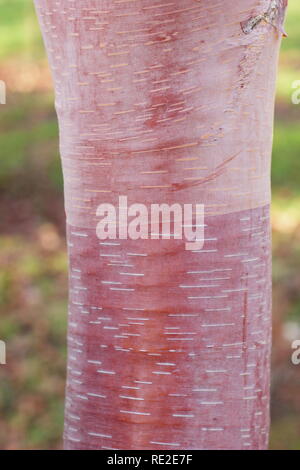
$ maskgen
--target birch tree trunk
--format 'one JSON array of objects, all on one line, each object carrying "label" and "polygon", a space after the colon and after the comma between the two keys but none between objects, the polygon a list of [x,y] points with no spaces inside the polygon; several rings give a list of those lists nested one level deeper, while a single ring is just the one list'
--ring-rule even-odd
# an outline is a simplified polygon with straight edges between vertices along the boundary
[{"label": "birch tree trunk", "polygon": [[[268,441],[271,322],[270,177],[275,80],[286,0],[153,0],[35,0],[54,80],[64,178],[70,270],[70,285],[68,345],[68,371],[65,422],[65,449],[265,449]],[[205,243],[202,250],[186,250],[184,240],[121,239],[102,241],[97,236],[97,207],[103,202],[118,205],[118,196],[126,196],[129,204],[205,204]]]}]

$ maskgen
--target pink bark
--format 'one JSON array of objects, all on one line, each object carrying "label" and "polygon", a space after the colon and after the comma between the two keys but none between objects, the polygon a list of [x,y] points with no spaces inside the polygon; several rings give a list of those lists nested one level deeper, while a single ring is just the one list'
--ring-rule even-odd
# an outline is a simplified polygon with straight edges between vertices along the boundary
[{"label": "pink bark", "polygon": [[[270,0],[153,1],[145,0],[88,0],[61,2],[53,0],[35,0],[54,78],[64,178],[70,264],[70,298],[68,375],[65,424],[65,449],[265,449],[268,441],[271,310],[271,266],[269,209],[270,199],[270,166],[276,69],[285,2],[275,2],[280,8],[270,20],[257,22],[246,34],[242,26],[250,19],[269,12]],[[96,235],[97,207],[102,201],[117,205],[119,195],[126,195],[129,203],[205,204],[205,245],[202,251],[186,251],[183,240],[117,240],[111,244],[101,243]]]}]

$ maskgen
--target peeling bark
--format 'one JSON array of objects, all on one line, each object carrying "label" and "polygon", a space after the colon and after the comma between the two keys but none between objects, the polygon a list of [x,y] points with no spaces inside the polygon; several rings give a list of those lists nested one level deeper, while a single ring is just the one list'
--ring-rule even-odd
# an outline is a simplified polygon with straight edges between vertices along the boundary
[{"label": "peeling bark", "polygon": [[[36,6],[53,74],[60,133],[60,146],[63,166],[70,266],[70,290],[68,374],[66,398],[65,449],[265,449],[268,441],[271,320],[271,254],[269,210],[270,200],[270,172],[275,84],[280,37],[265,21],[280,29],[286,3],[266,0],[157,1],[141,0],[83,0],[79,1],[35,0]],[[96,236],[97,208],[102,201],[116,205],[119,195],[127,195],[129,203],[205,204],[206,241],[203,251],[185,251],[183,240],[120,240],[110,244],[100,243]],[[264,23],[252,19],[263,14]]]},{"label": "peeling bark", "polygon": [[286,7],[287,9],[288,0],[271,0],[271,3],[267,11],[262,14],[252,17],[246,21],[241,23],[242,30],[245,34],[249,34],[256,27],[262,22],[270,24],[280,33],[285,37],[288,37],[283,27],[285,15]]}]

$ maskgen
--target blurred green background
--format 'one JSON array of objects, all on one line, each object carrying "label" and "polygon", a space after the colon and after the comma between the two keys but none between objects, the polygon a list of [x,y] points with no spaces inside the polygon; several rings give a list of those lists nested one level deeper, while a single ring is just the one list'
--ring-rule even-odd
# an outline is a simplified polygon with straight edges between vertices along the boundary
[{"label": "blurred green background", "polygon": [[[7,342],[8,364],[0,367],[0,449],[60,449],[63,423],[63,401],[65,380],[67,289],[67,265],[64,226],[62,179],[58,148],[58,130],[53,104],[52,84],[32,2],[28,0],[0,0],[0,80],[7,82],[7,105],[0,105],[0,307],[0,338]],[[286,28],[290,37],[283,41],[280,63],[277,98],[272,175],[273,187],[273,207],[272,211],[274,259],[273,263],[274,279],[273,315],[274,319],[271,449],[300,449],[300,366],[291,365],[291,341],[300,338],[300,106],[291,103],[292,83],[300,78],[300,0],[290,0],[290,4]]]}]

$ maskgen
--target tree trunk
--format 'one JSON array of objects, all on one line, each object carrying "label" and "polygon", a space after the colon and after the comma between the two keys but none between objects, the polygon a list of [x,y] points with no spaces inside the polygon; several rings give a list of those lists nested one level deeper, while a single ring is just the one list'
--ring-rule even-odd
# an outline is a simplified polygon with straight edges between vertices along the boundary
[{"label": "tree trunk", "polygon": [[[36,6],[54,78],[64,179],[70,270],[70,302],[68,341],[68,370],[65,423],[65,449],[263,449],[267,447],[269,420],[269,384],[271,324],[270,176],[275,79],[286,0],[280,0],[165,0],[86,0],[76,1],[36,0]],[[202,249],[187,250],[183,239],[100,239],[97,230],[100,218],[97,209],[102,202],[118,206],[119,196],[127,196],[128,204],[204,204],[205,243]]]}]

